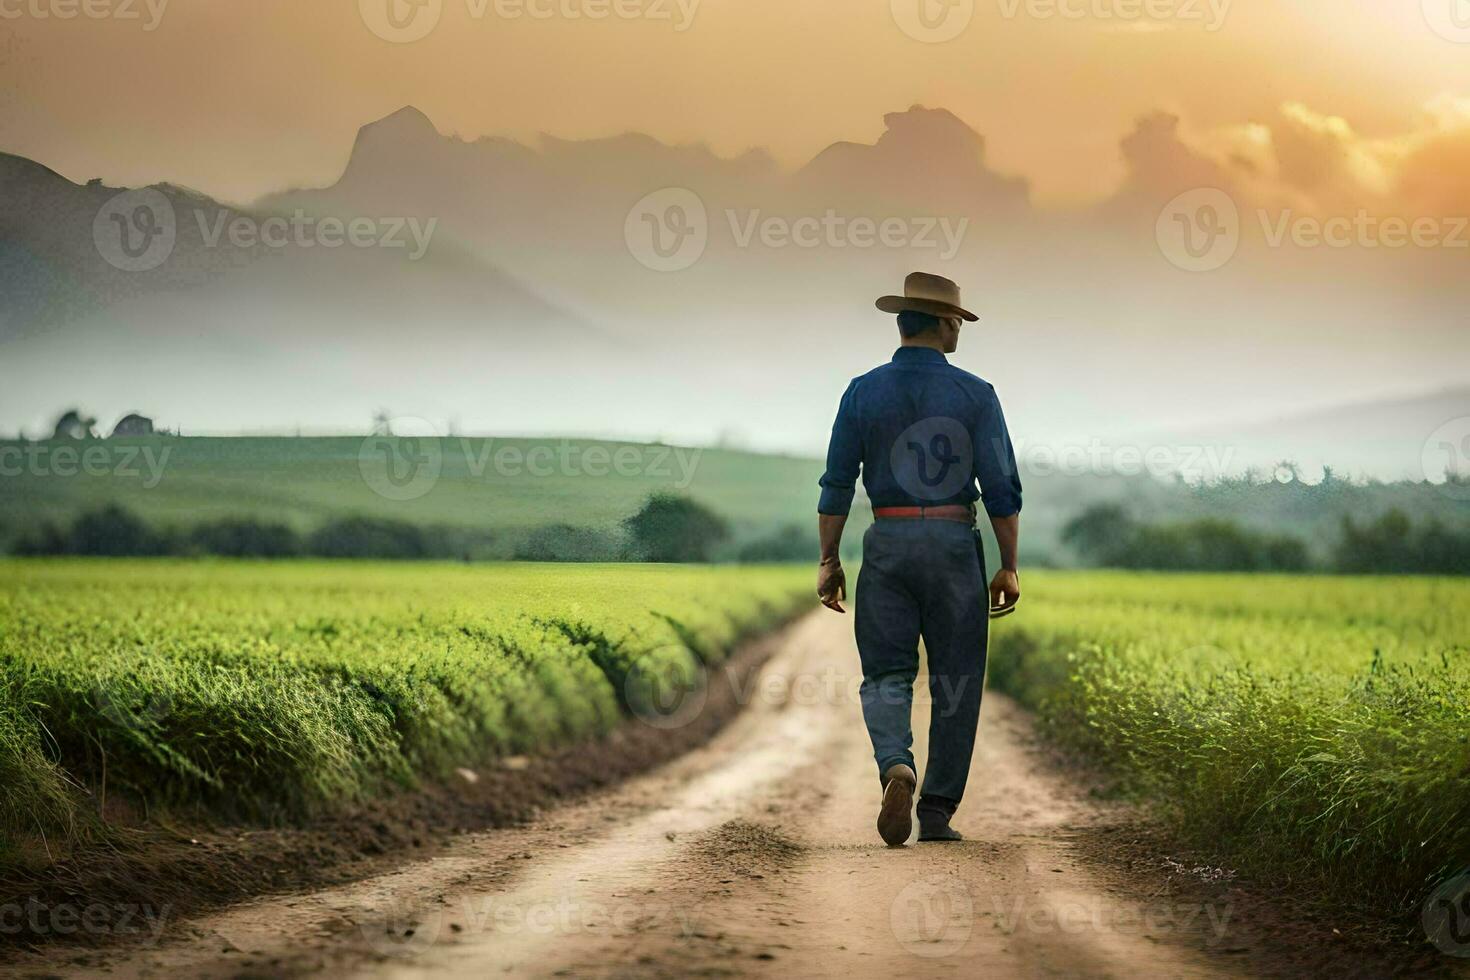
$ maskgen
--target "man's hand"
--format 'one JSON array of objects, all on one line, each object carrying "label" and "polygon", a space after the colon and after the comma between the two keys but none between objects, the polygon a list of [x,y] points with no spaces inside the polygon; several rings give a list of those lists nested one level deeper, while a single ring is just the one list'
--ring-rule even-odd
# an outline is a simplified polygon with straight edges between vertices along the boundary
[{"label": "man's hand", "polygon": [[993,577],[989,586],[990,606],[990,619],[1001,618],[1014,612],[1020,596],[1018,576],[1015,570],[1001,569]]},{"label": "man's hand", "polygon": [[840,602],[846,599],[845,575],[839,559],[823,559],[819,565],[817,585],[817,594],[822,604],[828,608],[840,613],[846,613]]}]

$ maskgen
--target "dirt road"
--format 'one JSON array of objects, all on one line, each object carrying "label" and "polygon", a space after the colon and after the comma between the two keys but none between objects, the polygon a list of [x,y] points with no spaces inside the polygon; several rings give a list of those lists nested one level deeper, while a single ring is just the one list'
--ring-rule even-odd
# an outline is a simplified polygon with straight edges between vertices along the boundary
[{"label": "dirt road", "polygon": [[[968,798],[956,821],[967,842],[885,848],[874,831],[877,785],[858,703],[850,618],[818,612],[797,624],[756,685],[745,690],[748,708],[712,743],[655,772],[588,801],[554,810],[525,827],[460,838],[429,859],[342,889],[254,902],[181,927],[160,944],[67,973],[114,977],[344,975],[395,978],[458,976],[822,976],[865,977],[1045,976],[1199,977],[1241,975],[1228,907],[1187,904],[1137,890],[1083,853],[1077,841],[1108,818],[1108,810],[1037,759],[1025,714],[1001,696],[987,694]],[[919,760],[927,711],[915,709]]]}]

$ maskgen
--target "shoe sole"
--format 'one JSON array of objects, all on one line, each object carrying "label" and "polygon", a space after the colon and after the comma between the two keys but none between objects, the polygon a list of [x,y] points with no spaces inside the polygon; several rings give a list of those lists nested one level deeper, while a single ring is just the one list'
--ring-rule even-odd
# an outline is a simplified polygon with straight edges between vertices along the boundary
[{"label": "shoe sole", "polygon": [[884,842],[891,847],[901,846],[906,842],[912,830],[912,807],[914,787],[906,780],[895,778],[890,780],[885,790],[877,822],[877,829]]}]

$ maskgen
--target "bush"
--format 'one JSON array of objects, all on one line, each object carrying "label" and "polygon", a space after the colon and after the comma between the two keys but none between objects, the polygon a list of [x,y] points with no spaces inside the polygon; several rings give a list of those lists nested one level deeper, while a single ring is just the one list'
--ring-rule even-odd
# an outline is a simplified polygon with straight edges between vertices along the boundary
[{"label": "bush", "polygon": [[1454,530],[1434,520],[1416,529],[1402,511],[1391,510],[1376,521],[1359,526],[1350,516],[1343,519],[1341,537],[1334,552],[1333,565],[1336,570],[1349,573],[1404,574],[1411,573],[1470,575],[1470,530]]},{"label": "bush", "polygon": [[204,554],[230,557],[277,558],[297,556],[302,553],[302,542],[296,532],[287,525],[262,523],[247,519],[230,519],[196,526],[190,533],[189,538],[192,548]]},{"label": "bush", "polygon": [[621,544],[614,536],[598,529],[561,524],[536,527],[515,550],[513,559],[523,561],[554,562],[607,562],[619,560],[622,552]]},{"label": "bush", "polygon": [[729,537],[729,528],[725,521],[713,511],[690,498],[664,493],[656,493],[650,496],[640,511],[623,522],[632,540],[635,553],[643,560],[654,562],[708,562],[715,548]]},{"label": "bush", "polygon": [[333,558],[424,559],[432,556],[424,531],[412,524],[366,517],[350,517],[329,523],[316,530],[308,539],[307,550],[310,555]]},{"label": "bush", "polygon": [[1211,518],[1174,524],[1152,525],[1137,522],[1119,505],[1108,504],[1091,507],[1065,526],[1061,538],[1089,564],[1108,567],[1170,571],[1305,571],[1311,564],[1305,543],[1288,535],[1271,535],[1248,530],[1230,521]]},{"label": "bush", "polygon": [[21,555],[79,555],[120,557],[165,555],[175,549],[175,543],[171,536],[157,531],[128,511],[116,505],[110,505],[99,510],[82,514],[66,529],[48,521],[31,534],[23,536],[14,549]]},{"label": "bush", "polygon": [[819,555],[820,546],[815,534],[792,523],[782,527],[770,535],[748,543],[737,552],[738,561],[748,563],[776,563],[798,561],[815,561]]}]

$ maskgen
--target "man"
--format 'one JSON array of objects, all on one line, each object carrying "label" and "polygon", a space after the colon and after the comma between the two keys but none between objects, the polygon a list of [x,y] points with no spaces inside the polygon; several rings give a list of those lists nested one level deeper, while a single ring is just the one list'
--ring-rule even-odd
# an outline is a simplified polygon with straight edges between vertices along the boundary
[{"label": "man", "polygon": [[988,641],[983,552],[975,525],[975,501],[982,498],[999,546],[1001,567],[989,584],[990,617],[1010,614],[1019,598],[1017,551],[1021,489],[1014,453],[997,397],[988,382],[949,364],[945,356],[956,351],[962,322],[979,319],[961,306],[958,286],[947,278],[916,272],[907,277],[903,296],[884,296],[876,302],[881,311],[897,314],[902,344],[889,362],[852,381],[842,398],[832,433],[819,506],[821,553],[817,591],[822,604],[840,613],[847,589],[838,549],[860,471],[876,520],[865,536],[854,623],[863,672],[861,700],[883,791],[877,829],[887,845],[900,846],[910,837],[916,777],[910,718],[920,638],[925,642],[932,704],[927,765],[918,805],[919,841],[954,841],[963,837],[949,825],[966,785],[978,722]]}]

